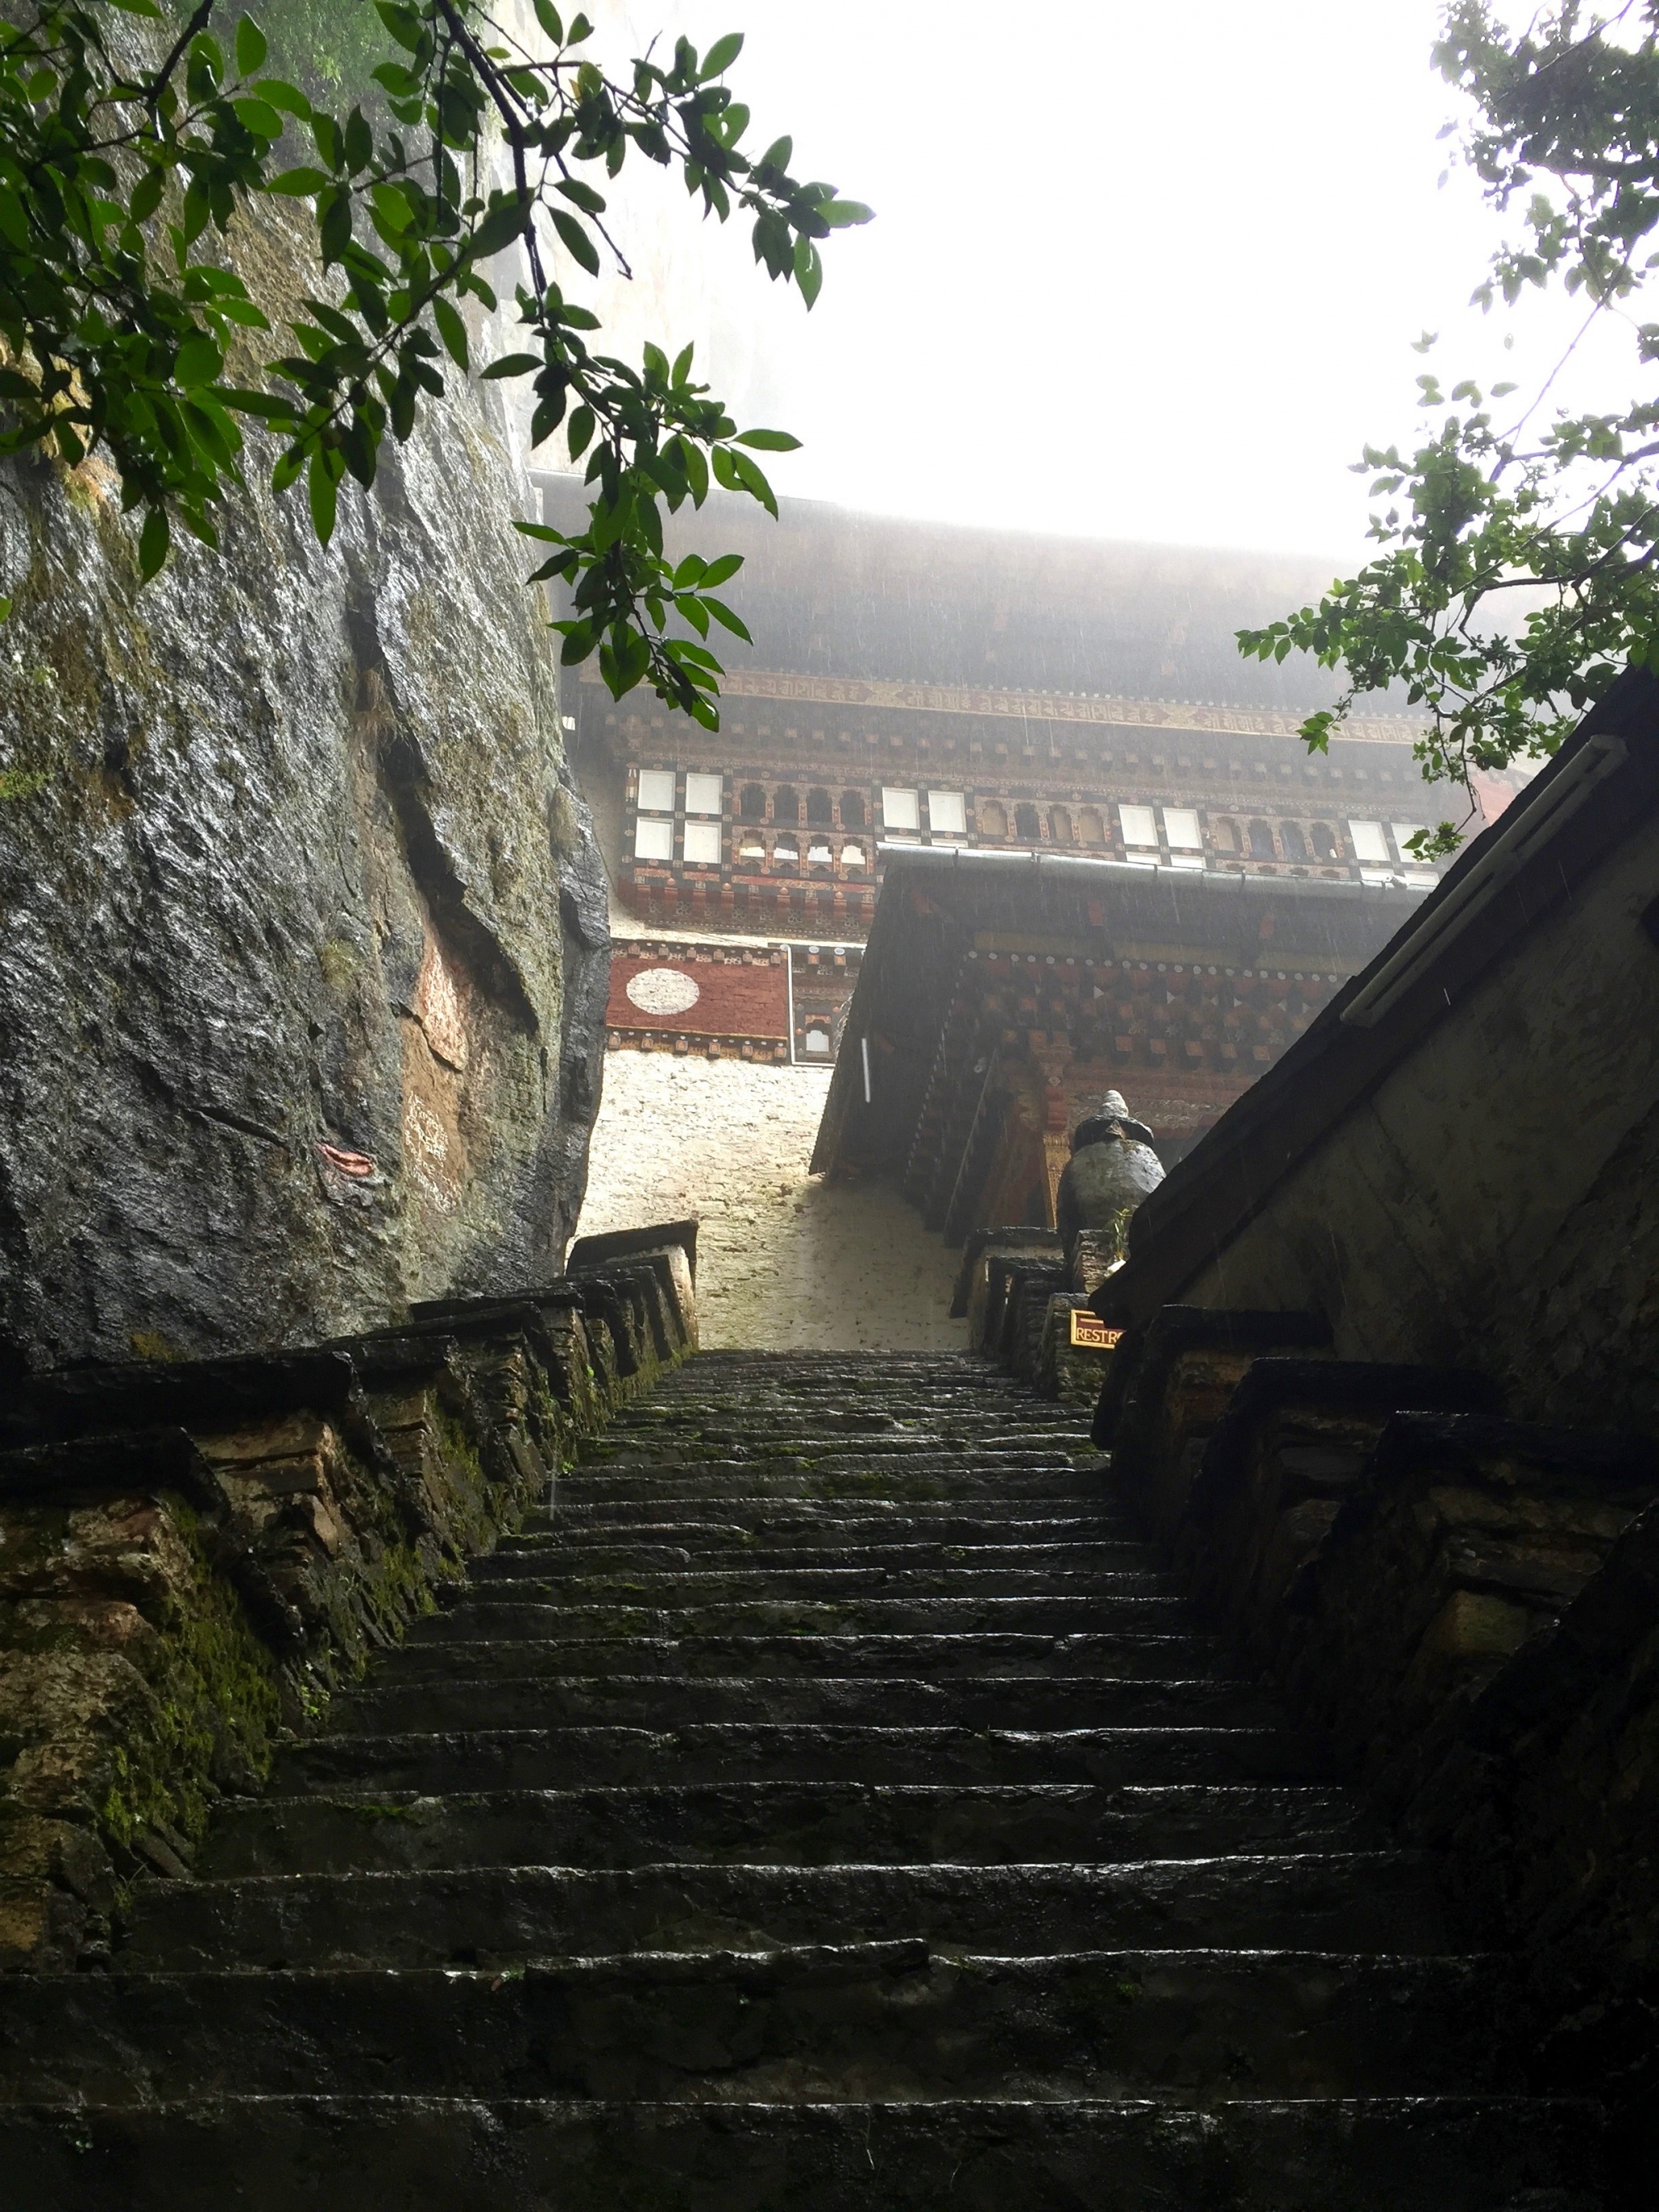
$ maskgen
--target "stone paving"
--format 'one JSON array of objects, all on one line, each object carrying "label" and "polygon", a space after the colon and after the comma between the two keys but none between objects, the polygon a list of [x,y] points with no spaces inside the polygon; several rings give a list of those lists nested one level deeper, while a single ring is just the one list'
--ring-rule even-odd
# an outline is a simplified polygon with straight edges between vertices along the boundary
[{"label": "stone paving", "polygon": [[0,2207],[121,2212],[1596,2212],[1601,2118],[1593,2103],[1528,2093],[1505,1960],[1460,1947],[1428,1862],[1374,1829],[1322,1748],[1222,1657],[1120,1504],[1079,1417],[964,1357],[703,1354],[623,1412],[559,1488],[557,1509],[497,1548],[281,1763],[268,1794],[222,1808],[189,1881],[147,1887],[106,1970],[15,1979],[5,1992]]}]

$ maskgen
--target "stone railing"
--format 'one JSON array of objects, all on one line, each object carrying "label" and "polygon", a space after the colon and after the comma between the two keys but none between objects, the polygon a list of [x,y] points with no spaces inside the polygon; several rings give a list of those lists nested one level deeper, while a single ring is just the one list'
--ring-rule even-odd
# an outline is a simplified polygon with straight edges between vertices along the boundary
[{"label": "stone railing", "polygon": [[1089,1313],[1091,1296],[1117,1261],[1117,1239],[1106,1231],[1085,1231],[1074,1239],[1069,1261],[1058,1232],[1048,1229],[1017,1227],[975,1231],[967,1241],[951,1314],[968,1321],[969,1347],[1000,1362],[1045,1396],[1075,1404],[1094,1404],[1110,1365],[1107,1351],[1073,1344],[1072,1315]]},{"label": "stone railing", "polygon": [[1633,2106],[1659,2086],[1659,1449],[1645,1438],[1559,1431],[1505,1419],[1489,1382],[1462,1371],[1337,1360],[1316,1316],[1168,1307],[1116,1347],[1097,1415],[1095,1441],[1111,1449],[1115,1478],[1248,1667],[1282,1685],[1405,1835],[1441,1851],[1474,1934],[1523,1954],[1553,2079],[1588,2082]]},{"label": "stone railing", "polygon": [[53,1970],[97,1958],[126,1885],[145,1876],[181,1877],[215,1796],[258,1787],[278,1742],[315,1723],[333,1690],[435,1603],[436,1589],[554,1494],[561,1468],[611,1410],[696,1348],[695,1223],[584,1240],[572,1249],[568,1274],[544,1288],[414,1306],[406,1322],[313,1350],[58,1371],[19,1384],[0,1424],[0,1967]]}]

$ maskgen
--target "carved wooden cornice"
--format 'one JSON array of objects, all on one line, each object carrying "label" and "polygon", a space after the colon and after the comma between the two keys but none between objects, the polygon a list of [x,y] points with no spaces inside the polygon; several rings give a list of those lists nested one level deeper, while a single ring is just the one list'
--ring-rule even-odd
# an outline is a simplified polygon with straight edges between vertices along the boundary
[{"label": "carved wooden cornice", "polygon": [[[872,679],[845,679],[792,672],[736,668],[720,678],[722,696],[774,700],[783,703],[865,708],[1092,726],[1295,738],[1302,718],[1274,711],[1169,701],[1129,699],[1086,695],[953,687]],[[1367,716],[1351,720],[1336,734],[1336,741],[1360,741],[1411,745],[1420,734],[1420,726],[1404,717]],[[599,684],[597,671],[584,665],[582,681]]]}]

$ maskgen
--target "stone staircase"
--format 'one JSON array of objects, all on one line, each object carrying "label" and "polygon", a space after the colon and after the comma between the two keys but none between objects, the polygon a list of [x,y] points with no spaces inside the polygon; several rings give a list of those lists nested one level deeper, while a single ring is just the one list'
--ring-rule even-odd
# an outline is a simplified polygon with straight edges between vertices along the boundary
[{"label": "stone staircase", "polygon": [[222,1806],[186,1880],[145,1883],[106,1967],[10,1980],[0,2007],[0,2205],[7,2212],[1591,2212],[1606,2205],[1601,2118],[1592,2102],[1529,2094],[1509,1963],[1460,1948],[1438,1904],[1433,1866],[1374,1831],[1321,1750],[1222,1659],[1135,1533],[1073,1415],[968,1358],[705,1353],[623,1413],[559,1490],[557,1510],[496,1549],[281,1763],[268,1793]]}]

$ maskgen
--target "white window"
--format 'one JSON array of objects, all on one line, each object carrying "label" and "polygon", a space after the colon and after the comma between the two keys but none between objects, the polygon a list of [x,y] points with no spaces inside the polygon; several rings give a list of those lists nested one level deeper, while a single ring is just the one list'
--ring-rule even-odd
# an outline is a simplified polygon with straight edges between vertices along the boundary
[{"label": "white window", "polygon": [[806,1029],[805,1036],[805,1049],[809,1054],[828,1055],[830,1049],[830,1038],[828,1031],[820,1026],[811,1025]]},{"label": "white window", "polygon": [[866,855],[862,847],[855,844],[848,844],[843,847],[842,856],[842,865],[849,867],[862,867],[866,863]]},{"label": "white window", "polygon": [[1381,868],[1362,867],[1360,872],[1362,883],[1371,887],[1386,887],[1395,884],[1398,879],[1393,867]]},{"label": "white window", "polygon": [[687,822],[684,833],[684,856],[686,862],[718,865],[721,856],[721,831],[718,822]]},{"label": "white window", "polygon": [[884,787],[882,796],[884,825],[889,830],[918,831],[920,826],[918,793],[914,789]]},{"label": "white window", "polygon": [[776,862],[797,863],[799,856],[798,848],[793,842],[781,839],[775,844],[774,849],[774,858]]},{"label": "white window", "polygon": [[1414,860],[1415,856],[1408,854],[1407,848],[1408,840],[1420,833],[1425,825],[1406,822],[1394,822],[1390,825],[1396,848],[1401,858],[1408,860]]},{"label": "white window", "polygon": [[766,854],[764,844],[757,839],[752,839],[740,847],[740,858],[746,860],[765,860]]},{"label": "white window", "polygon": [[1197,811],[1194,810],[1165,807],[1163,811],[1166,840],[1172,851],[1202,852],[1202,840]]},{"label": "white window", "polygon": [[1170,866],[1177,869],[1202,871],[1206,864],[1202,853],[1171,852]]},{"label": "white window", "polygon": [[821,840],[809,842],[808,861],[813,864],[830,864],[833,860],[832,849],[828,842]]},{"label": "white window", "polygon": [[1118,809],[1125,846],[1155,848],[1158,842],[1153,812],[1150,806],[1121,804]]},{"label": "white window", "polygon": [[1381,823],[1375,821],[1349,820],[1347,827],[1356,856],[1361,862],[1387,862],[1390,858]]},{"label": "white window", "polygon": [[722,804],[722,777],[717,774],[688,772],[685,778],[685,811],[688,815],[719,817]]},{"label": "white window", "polygon": [[933,833],[957,836],[966,835],[964,797],[961,792],[929,790],[928,796],[930,827]]},{"label": "white window", "polygon": [[638,859],[667,860],[672,858],[673,824],[671,820],[640,818],[636,821],[635,834],[635,854]]},{"label": "white window", "polygon": [[642,769],[639,772],[637,805],[641,811],[649,813],[673,813],[675,803],[675,775],[672,770],[657,769]]}]

